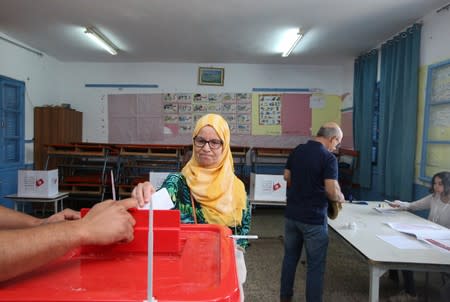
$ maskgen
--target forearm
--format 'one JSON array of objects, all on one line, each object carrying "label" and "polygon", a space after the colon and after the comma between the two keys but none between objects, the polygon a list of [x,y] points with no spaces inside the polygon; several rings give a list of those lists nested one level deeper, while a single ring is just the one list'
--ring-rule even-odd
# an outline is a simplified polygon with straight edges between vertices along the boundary
[{"label": "forearm", "polygon": [[338,182],[334,180],[335,181],[326,180],[326,190],[327,198],[332,201],[341,202],[345,201],[344,200],[344,198],[343,193],[342,193]]},{"label": "forearm", "polygon": [[291,173],[289,169],[285,169],[284,172],[283,177],[286,182],[287,186],[287,188],[290,188],[291,184]]},{"label": "forearm", "polygon": [[430,209],[431,205],[432,195],[428,195],[421,199],[410,203],[408,207],[408,210],[412,210],[413,211]]},{"label": "forearm", "polygon": [[82,235],[76,226],[77,221],[51,224],[31,228],[23,229],[0,231],[0,282],[33,270],[49,262],[62,256],[69,251],[81,245],[82,241]]},{"label": "forearm", "polygon": [[30,227],[39,225],[42,223],[42,219],[37,218],[5,207],[0,206],[0,230],[5,229],[14,229]]}]

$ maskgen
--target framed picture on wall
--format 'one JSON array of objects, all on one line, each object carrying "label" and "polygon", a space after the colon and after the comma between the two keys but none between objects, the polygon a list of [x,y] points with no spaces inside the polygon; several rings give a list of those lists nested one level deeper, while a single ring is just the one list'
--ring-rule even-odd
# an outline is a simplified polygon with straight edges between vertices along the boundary
[{"label": "framed picture on wall", "polygon": [[204,67],[199,67],[198,76],[198,84],[201,85],[224,86],[224,68]]}]

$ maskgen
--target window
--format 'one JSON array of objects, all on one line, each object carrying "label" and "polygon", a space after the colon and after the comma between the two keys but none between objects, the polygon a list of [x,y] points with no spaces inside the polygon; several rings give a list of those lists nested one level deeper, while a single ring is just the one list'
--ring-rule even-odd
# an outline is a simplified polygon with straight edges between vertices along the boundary
[{"label": "window", "polygon": [[424,123],[421,160],[420,169],[420,179],[426,181],[430,181],[432,176],[436,173],[445,170],[450,170],[450,162],[449,158],[450,150],[450,60],[429,66],[428,70],[424,118]]},{"label": "window", "polygon": [[15,80],[0,76],[0,163],[2,167],[5,167],[13,165],[23,164],[24,158],[24,83]]}]

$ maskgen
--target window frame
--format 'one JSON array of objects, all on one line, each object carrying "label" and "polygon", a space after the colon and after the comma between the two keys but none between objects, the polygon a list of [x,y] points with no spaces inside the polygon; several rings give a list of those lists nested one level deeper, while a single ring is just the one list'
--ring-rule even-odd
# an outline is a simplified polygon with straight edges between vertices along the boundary
[{"label": "window frame", "polygon": [[[424,117],[422,140],[422,148],[420,166],[419,179],[427,182],[431,181],[432,174],[427,174],[427,168],[434,168],[427,159],[430,145],[436,146],[437,145],[446,146],[446,145],[450,146],[450,139],[438,140],[429,139],[430,121],[430,112],[432,108],[436,108],[436,106],[443,106],[448,105],[450,110],[450,97],[441,101],[433,101],[433,77],[436,72],[443,69],[447,69],[450,71],[450,60],[446,60],[429,66],[427,72],[427,76],[425,100]],[[443,89],[450,91],[450,84]],[[450,165],[449,167],[442,167],[440,170],[450,169]],[[448,85],[450,83],[450,72],[449,73]]]}]

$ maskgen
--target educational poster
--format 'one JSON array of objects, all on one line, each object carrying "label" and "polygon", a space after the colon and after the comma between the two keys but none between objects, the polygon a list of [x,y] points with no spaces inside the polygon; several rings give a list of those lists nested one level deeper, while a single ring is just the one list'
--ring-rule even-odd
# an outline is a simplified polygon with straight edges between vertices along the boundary
[{"label": "educational poster", "polygon": [[236,109],[236,129],[235,133],[243,135],[251,135],[252,113],[252,94],[248,93],[235,93]]},{"label": "educational poster", "polygon": [[259,117],[259,124],[263,126],[276,125],[281,125],[281,95],[260,95],[258,103]]},{"label": "educational poster", "polygon": [[327,95],[321,94],[320,96],[324,101],[324,108],[312,108],[312,126],[311,132],[314,136],[319,129],[324,123],[329,122],[335,122],[341,125],[341,97],[337,95]]},{"label": "educational poster", "polygon": [[281,135],[281,94],[254,94],[252,98],[252,104],[254,109],[252,112],[252,127],[251,131],[252,135]]},{"label": "educational poster", "polygon": [[234,94],[232,93],[223,93],[219,95],[219,97],[220,101],[224,103],[228,102],[232,102],[236,100]]},{"label": "educational poster", "polygon": [[164,102],[162,111],[165,130],[164,134],[170,135],[185,134],[190,134],[199,118],[208,113],[215,113],[220,114],[227,120],[232,134],[251,134],[251,121],[252,105],[250,93],[199,93],[189,94],[185,93],[175,94],[166,93],[161,96]]},{"label": "educational poster", "polygon": [[312,111],[310,107],[310,94],[283,94],[282,99],[282,109],[281,113],[282,129],[282,134],[294,135],[311,136],[311,129]]},{"label": "educational poster", "polygon": [[111,143],[149,143],[153,140],[158,139],[162,139],[164,130],[163,126],[164,120],[160,113],[164,111],[163,100],[162,94],[119,94],[121,95],[108,95],[108,141]]},{"label": "educational poster", "polygon": [[[216,112],[222,115],[228,122],[232,135],[233,145],[249,146],[280,147],[293,147],[299,143],[304,142],[317,131],[318,127],[325,122],[334,121],[341,123],[341,97],[322,94],[317,98],[323,100],[323,108],[311,108],[310,94],[287,94],[217,93],[159,93],[157,94],[121,94],[108,96],[108,120],[109,142],[116,143],[188,144],[192,143],[190,136],[199,118],[210,112]],[[438,120],[442,120],[444,113],[438,113]],[[437,155],[442,154],[436,150]]]}]

